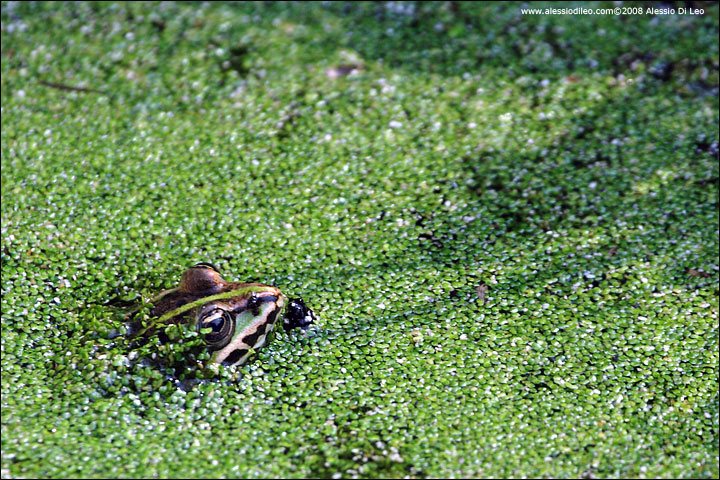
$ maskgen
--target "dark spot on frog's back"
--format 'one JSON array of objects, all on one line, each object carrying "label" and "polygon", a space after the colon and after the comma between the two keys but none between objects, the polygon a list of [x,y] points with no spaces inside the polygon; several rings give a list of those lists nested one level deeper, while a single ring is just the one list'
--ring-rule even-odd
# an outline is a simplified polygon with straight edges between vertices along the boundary
[{"label": "dark spot on frog's back", "polygon": [[228,366],[233,364],[240,360],[249,350],[247,349],[236,349],[230,353],[222,363],[223,365]]}]

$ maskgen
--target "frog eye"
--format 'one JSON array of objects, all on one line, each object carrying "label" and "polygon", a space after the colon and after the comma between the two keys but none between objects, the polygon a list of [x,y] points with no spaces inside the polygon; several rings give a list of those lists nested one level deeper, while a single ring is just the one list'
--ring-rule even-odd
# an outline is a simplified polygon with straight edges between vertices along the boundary
[{"label": "frog eye", "polygon": [[235,329],[235,322],[233,317],[230,312],[219,307],[215,307],[201,315],[198,319],[197,325],[198,329],[208,328],[212,331],[205,335],[204,339],[209,346],[214,350],[221,349],[229,343],[233,336]]}]

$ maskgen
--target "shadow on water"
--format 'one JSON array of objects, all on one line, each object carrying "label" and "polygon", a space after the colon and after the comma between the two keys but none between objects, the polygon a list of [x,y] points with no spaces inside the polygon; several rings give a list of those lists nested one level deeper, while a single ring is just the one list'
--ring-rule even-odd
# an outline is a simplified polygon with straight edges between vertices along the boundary
[{"label": "shadow on water", "polygon": [[[555,78],[576,71],[611,71],[615,76],[637,61],[647,63],[653,76],[667,80],[674,74],[675,64],[667,58],[678,44],[656,39],[642,44],[627,42],[641,34],[653,17],[621,18],[618,23],[610,17],[576,16],[571,24],[561,15],[526,15],[521,10],[533,5],[496,2],[331,2],[313,3],[256,2],[240,5],[228,2],[214,2],[250,15],[257,24],[269,29],[302,25],[311,29],[314,34],[294,41],[310,63],[332,58],[341,50],[355,52],[365,61],[382,63],[388,67],[413,73],[451,75],[499,72],[511,78],[526,75],[540,74],[547,78]],[[693,36],[692,32],[713,24],[709,12],[688,25],[667,25],[686,41]],[[595,40],[598,29],[606,29],[608,37],[619,37],[599,44]],[[709,57],[705,63],[708,68],[717,68]]]}]

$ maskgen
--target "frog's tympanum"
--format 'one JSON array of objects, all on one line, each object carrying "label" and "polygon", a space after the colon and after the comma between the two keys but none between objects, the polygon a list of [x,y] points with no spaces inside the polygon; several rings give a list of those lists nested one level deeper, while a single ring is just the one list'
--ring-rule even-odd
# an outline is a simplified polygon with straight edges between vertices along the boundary
[{"label": "frog's tympanum", "polygon": [[301,328],[304,332],[314,320],[314,315],[301,299],[292,299],[288,301],[278,288],[257,283],[238,283],[225,281],[215,267],[207,263],[200,263],[185,271],[178,287],[162,293],[155,299],[151,315],[158,317],[161,324],[194,322],[198,330],[209,329],[204,338],[208,348],[212,350],[212,361],[226,365],[239,365],[246,361],[252,352],[263,346],[276,324],[281,320],[286,330]]}]

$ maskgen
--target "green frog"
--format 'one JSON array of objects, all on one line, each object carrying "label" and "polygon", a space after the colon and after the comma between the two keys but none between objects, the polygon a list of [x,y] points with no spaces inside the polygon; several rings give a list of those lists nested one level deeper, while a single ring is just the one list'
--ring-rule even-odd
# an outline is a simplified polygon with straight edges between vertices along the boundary
[{"label": "green frog", "polygon": [[227,365],[242,365],[253,352],[264,345],[277,323],[282,323],[285,330],[300,329],[304,332],[315,320],[315,314],[298,298],[288,300],[278,287],[255,283],[226,282],[211,263],[198,263],[184,272],[178,287],[162,292],[153,299],[151,315],[157,318],[155,325],[194,322],[198,331],[203,331],[205,343],[212,352],[211,362]]}]

